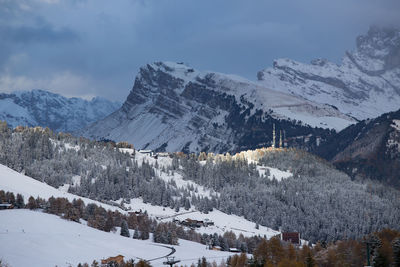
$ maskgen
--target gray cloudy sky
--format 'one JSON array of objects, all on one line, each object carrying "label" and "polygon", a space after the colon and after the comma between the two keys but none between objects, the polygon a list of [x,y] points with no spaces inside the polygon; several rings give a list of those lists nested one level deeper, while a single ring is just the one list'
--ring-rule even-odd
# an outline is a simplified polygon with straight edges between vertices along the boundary
[{"label": "gray cloudy sky", "polygon": [[140,66],[150,62],[164,60],[186,62],[194,68],[237,74],[255,80],[257,71],[270,66],[275,58],[286,57],[305,62],[317,57],[323,57],[339,63],[345,50],[354,49],[356,36],[366,32],[371,24],[388,25],[400,25],[400,0],[253,0],[249,1],[223,0],[25,0],[0,0],[0,92],[9,92],[15,90],[43,89],[69,96],[85,97],[100,96],[115,100],[123,101],[128,94]]}]

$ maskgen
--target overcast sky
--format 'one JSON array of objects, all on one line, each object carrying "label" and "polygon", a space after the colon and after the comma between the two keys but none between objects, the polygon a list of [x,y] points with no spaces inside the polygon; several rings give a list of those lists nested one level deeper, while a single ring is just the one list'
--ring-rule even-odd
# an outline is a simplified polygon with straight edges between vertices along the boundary
[{"label": "overcast sky", "polygon": [[140,66],[153,61],[182,61],[197,69],[237,74],[255,81],[257,71],[271,66],[274,59],[284,57],[306,62],[319,56],[339,63],[345,51],[354,49],[356,36],[365,33],[371,24],[388,25],[400,25],[400,0],[253,0],[249,1],[223,0],[32,0],[0,0],[0,92],[19,90],[44,89],[67,96],[86,97],[101,96],[114,100],[123,101],[131,89]]}]

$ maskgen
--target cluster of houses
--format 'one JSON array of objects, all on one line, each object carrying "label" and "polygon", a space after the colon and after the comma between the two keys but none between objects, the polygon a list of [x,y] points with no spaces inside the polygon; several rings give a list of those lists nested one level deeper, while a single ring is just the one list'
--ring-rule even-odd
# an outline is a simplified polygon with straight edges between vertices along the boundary
[{"label": "cluster of houses", "polygon": [[203,227],[214,226],[214,222],[208,219],[200,220],[196,220],[188,218],[186,219],[181,221],[177,219],[175,219],[172,221],[179,225],[186,226],[192,228],[198,228]]}]

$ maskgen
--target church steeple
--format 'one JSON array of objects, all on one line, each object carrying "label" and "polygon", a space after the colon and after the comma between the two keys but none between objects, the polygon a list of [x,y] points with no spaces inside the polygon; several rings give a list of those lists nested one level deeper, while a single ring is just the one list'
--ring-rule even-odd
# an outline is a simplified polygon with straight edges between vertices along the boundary
[{"label": "church steeple", "polygon": [[280,130],[280,137],[279,144],[279,148],[282,148],[282,130]]}]

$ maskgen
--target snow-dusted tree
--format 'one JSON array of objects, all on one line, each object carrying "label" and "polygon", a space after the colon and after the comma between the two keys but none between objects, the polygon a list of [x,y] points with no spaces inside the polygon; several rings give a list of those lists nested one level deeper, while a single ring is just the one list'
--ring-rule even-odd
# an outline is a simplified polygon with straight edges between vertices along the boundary
[{"label": "snow-dusted tree", "polygon": [[35,197],[30,196],[28,200],[27,207],[27,208],[32,210],[37,208],[37,204],[35,199],[33,198]]},{"label": "snow-dusted tree", "polygon": [[133,239],[139,239],[140,237],[140,235],[137,227],[136,227],[133,234]]},{"label": "snow-dusted tree", "polygon": [[16,207],[19,208],[24,208],[25,206],[25,204],[23,196],[21,194],[17,194],[16,203]]},{"label": "snow-dusted tree", "polygon": [[127,222],[126,220],[122,220],[120,234],[121,236],[130,237],[130,235]]}]

